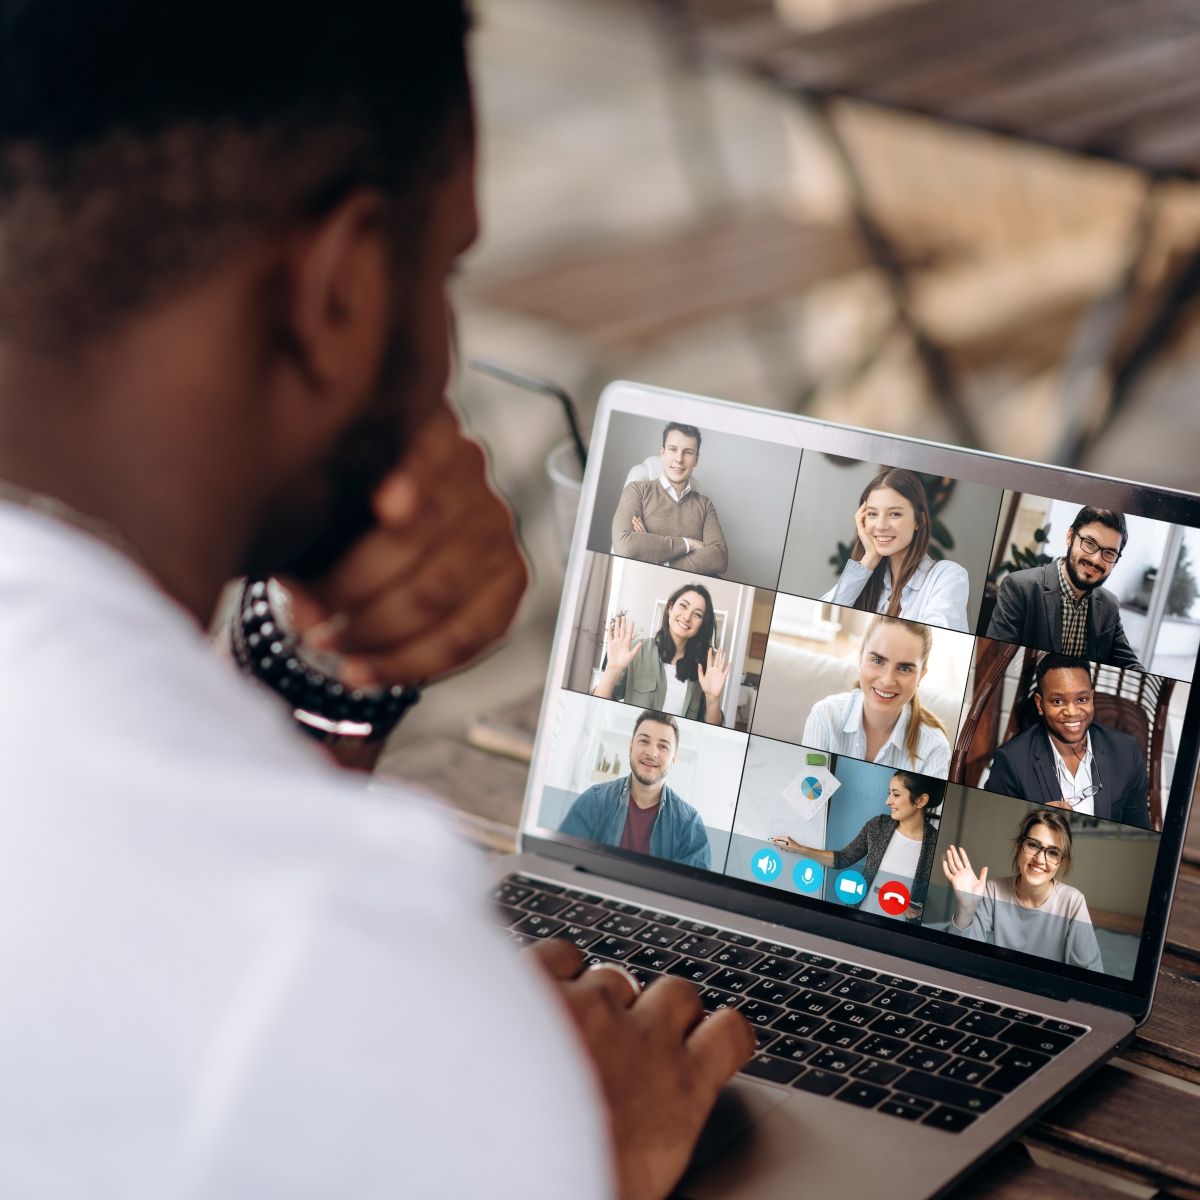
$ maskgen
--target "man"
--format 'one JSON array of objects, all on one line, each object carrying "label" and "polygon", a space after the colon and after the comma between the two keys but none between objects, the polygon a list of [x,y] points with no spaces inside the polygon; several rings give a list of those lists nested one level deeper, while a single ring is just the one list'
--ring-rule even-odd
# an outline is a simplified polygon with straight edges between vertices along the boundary
[{"label": "man", "polygon": [[626,557],[708,575],[722,575],[729,566],[725,540],[712,500],[693,489],[690,480],[700,458],[701,432],[694,426],[671,422],[664,428],[660,458],[662,472],[658,480],[629,482],[623,489],[613,521],[612,540],[617,552]]},{"label": "man", "polygon": [[629,751],[629,776],[590,787],[575,800],[560,827],[562,833],[699,868],[711,869],[711,855],[707,832],[698,811],[666,785],[666,778],[677,759],[679,730],[674,716],[646,709],[635,720]]},{"label": "man", "polygon": [[611,969],[579,973],[580,955],[561,943],[522,963],[487,927],[480,867],[425,806],[376,800],[295,729],[284,708],[213,655],[204,633],[223,580],[244,572],[289,572],[304,585],[300,617],[362,682],[420,680],[469,659],[507,625],[526,579],[508,517],[487,488],[482,455],[462,438],[442,398],[449,362],[444,279],[475,232],[471,111],[464,53],[465,13],[454,0],[309,5],[267,0],[169,6],[142,0],[0,0],[0,655],[6,684],[0,699],[0,963],[7,981],[0,1004],[0,1194],[15,1196],[663,1196],[678,1176],[719,1086],[752,1051],[752,1034],[734,1013],[704,1022],[693,989],[656,985],[639,996]]},{"label": "man", "polygon": [[1049,564],[1011,573],[1001,582],[987,633],[987,637],[1119,666],[1143,669],[1123,630],[1117,598],[1102,586],[1123,551],[1128,538],[1127,522],[1121,513],[1086,506],[1080,509],[1066,535],[1066,554]]},{"label": "man", "polygon": [[1134,737],[1094,722],[1094,697],[1088,661],[1050,653],[1041,659],[1036,670],[1035,704],[1041,720],[996,749],[985,790],[1063,808],[1115,822],[1150,828],[1149,783],[1145,762]]}]

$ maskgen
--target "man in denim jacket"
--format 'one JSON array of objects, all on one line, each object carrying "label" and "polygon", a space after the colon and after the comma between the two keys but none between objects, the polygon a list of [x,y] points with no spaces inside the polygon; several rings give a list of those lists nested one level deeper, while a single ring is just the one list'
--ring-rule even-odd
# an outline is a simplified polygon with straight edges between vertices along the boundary
[{"label": "man in denim jacket", "polygon": [[637,716],[630,745],[630,773],[626,777],[590,787],[575,800],[561,826],[561,833],[704,869],[711,867],[710,847],[706,829],[698,812],[665,784],[666,777],[676,760],[679,734],[675,718],[660,712],[645,709]]}]

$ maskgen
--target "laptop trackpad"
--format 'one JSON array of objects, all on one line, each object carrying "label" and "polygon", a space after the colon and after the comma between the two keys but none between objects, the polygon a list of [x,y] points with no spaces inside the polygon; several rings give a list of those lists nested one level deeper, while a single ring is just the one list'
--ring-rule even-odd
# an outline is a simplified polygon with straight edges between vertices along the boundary
[{"label": "laptop trackpad", "polygon": [[790,1096],[777,1090],[759,1086],[736,1078],[724,1087],[701,1134],[687,1171],[680,1187],[684,1187],[703,1168],[745,1137],[754,1123],[772,1109],[789,1100]]}]

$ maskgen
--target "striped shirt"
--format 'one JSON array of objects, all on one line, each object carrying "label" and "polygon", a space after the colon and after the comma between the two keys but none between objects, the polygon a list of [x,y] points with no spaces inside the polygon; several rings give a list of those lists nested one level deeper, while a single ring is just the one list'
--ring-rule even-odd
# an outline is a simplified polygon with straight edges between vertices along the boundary
[{"label": "striped shirt", "polygon": [[1060,592],[1062,597],[1061,653],[1075,657],[1081,657],[1085,654],[1087,625],[1089,610],[1090,592],[1084,591],[1082,597],[1077,599],[1065,573],[1065,559],[1059,558],[1057,562]]},{"label": "striped shirt", "polygon": [[[802,745],[813,749],[851,756],[867,762],[866,733],[863,723],[863,694],[856,688],[850,692],[831,695],[817,702],[812,708],[805,724]],[[916,761],[907,753],[906,744],[911,708],[905,704],[889,737],[874,758],[873,762],[899,769],[913,770],[943,778],[948,776],[950,749],[946,734],[924,722],[919,730]]]}]

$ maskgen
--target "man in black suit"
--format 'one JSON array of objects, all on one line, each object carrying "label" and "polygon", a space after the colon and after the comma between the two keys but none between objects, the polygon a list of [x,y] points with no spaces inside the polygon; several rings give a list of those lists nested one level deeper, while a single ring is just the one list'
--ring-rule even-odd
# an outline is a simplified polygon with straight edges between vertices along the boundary
[{"label": "man in black suit", "polygon": [[1144,828],[1150,828],[1148,800],[1149,784],[1146,766],[1135,738],[1095,723],[1090,665],[1087,661],[1049,653],[1038,663],[1035,702],[1042,722],[1024,730],[996,750],[985,788],[991,792],[1009,795]]},{"label": "man in black suit", "polygon": [[1117,598],[1102,586],[1123,551],[1129,535],[1123,514],[1086,506],[1079,511],[1067,533],[1066,554],[1052,563],[1011,573],[1001,582],[986,637],[1124,667],[1143,669],[1123,630]]}]

